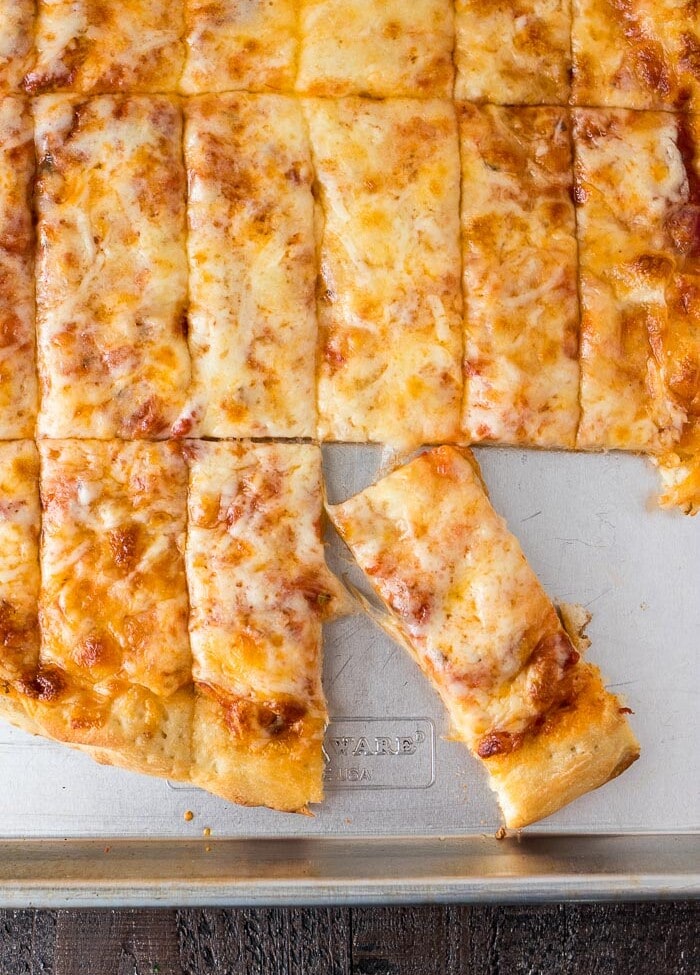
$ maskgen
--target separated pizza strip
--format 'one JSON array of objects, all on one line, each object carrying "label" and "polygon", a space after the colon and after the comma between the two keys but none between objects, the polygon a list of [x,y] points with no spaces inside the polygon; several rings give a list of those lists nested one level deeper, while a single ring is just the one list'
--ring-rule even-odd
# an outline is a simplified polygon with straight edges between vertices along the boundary
[{"label": "separated pizza strip", "polygon": [[35,0],[0,0],[0,93],[17,91],[21,90],[23,78],[30,65],[34,32],[35,8]]},{"label": "separated pizza strip", "polygon": [[378,97],[449,97],[452,93],[453,80],[454,14],[451,0],[413,0],[409,5],[400,0],[300,0],[301,46],[296,90],[309,94],[332,97],[355,95]]},{"label": "separated pizza strip", "polygon": [[[697,116],[605,110],[578,110],[573,114],[576,151],[576,192],[581,255],[582,345],[581,423],[576,444],[582,448],[613,447],[667,455],[663,464],[679,470],[672,457],[680,449],[691,466],[700,408],[700,154],[698,150],[700,126]],[[691,494],[690,507],[698,507],[698,491],[686,485]],[[683,475],[673,491],[682,490]]]},{"label": "separated pizza strip", "polygon": [[316,429],[315,356],[317,336],[315,308],[316,254],[311,160],[305,124],[298,102],[286,96],[231,94],[190,99],[186,108],[185,152],[189,186],[189,341],[193,373],[192,396],[175,431],[200,436],[227,437],[256,436],[313,437]]},{"label": "separated pizza strip", "polygon": [[34,240],[31,197],[34,178],[34,153],[32,120],[26,100],[14,97],[0,97],[0,439],[13,439],[33,436],[36,422],[37,398],[35,340],[34,268]]},{"label": "separated pizza strip", "polygon": [[312,100],[305,102],[324,223],[320,254],[321,276],[317,303],[320,333],[318,392],[320,436],[326,440],[383,442],[402,446],[456,439],[461,397],[461,305],[459,235],[459,163],[456,119],[451,103],[395,99],[384,102],[348,99],[336,102]]},{"label": "separated pizza strip", "polygon": [[696,0],[573,0],[572,38],[573,68],[572,95],[574,104],[585,106],[602,106],[638,109],[700,109],[700,12]]},{"label": "separated pizza strip", "polygon": [[312,445],[189,442],[187,448],[190,469],[189,520],[186,557],[191,610],[190,631],[197,696],[195,715],[193,782],[232,801],[296,811],[322,798],[322,742],[327,716],[321,684],[321,625],[344,608],[343,589],[325,565],[321,536],[321,452]]},{"label": "separated pizza strip", "polygon": [[185,203],[186,189],[181,145],[182,129],[179,107],[162,96],[100,96],[87,100],[58,95],[39,98],[34,104],[39,171],[38,191],[37,326],[42,399],[38,429],[42,437],[165,438],[183,408],[190,377],[189,355],[184,333],[187,280]]},{"label": "separated pizza strip", "polygon": [[54,91],[69,91],[85,94],[100,92],[167,92],[176,91],[184,61],[184,0],[121,0],[117,3],[100,0],[38,0],[36,31],[36,56],[25,80],[25,88],[32,94]]},{"label": "separated pizza strip", "polygon": [[521,827],[550,814],[578,796],[601,785],[624,770],[638,755],[638,747],[618,699],[604,690],[597,668],[583,661],[506,524],[492,509],[470,452],[442,446],[423,454],[351,499],[330,509],[331,518],[388,610],[385,627],[412,654],[440,694],[450,714],[454,735],[483,760],[509,827]]},{"label": "separated pizza strip", "polygon": [[186,60],[180,88],[186,94],[241,90],[254,91],[293,91],[298,53],[296,0],[247,0],[246,4],[237,0],[184,0],[186,25]]},{"label": "separated pizza strip", "polygon": [[571,12],[571,0],[511,0],[507,4],[494,0],[456,0],[456,38],[455,55],[456,69],[455,96],[458,100],[516,105],[567,104],[569,95]]},{"label": "separated pizza strip", "polygon": [[462,185],[461,201],[465,343],[465,380],[462,427],[469,442],[485,441],[545,447],[574,447],[579,411],[577,250],[572,192],[571,136],[567,112],[563,109],[479,107],[463,104],[459,108]]}]

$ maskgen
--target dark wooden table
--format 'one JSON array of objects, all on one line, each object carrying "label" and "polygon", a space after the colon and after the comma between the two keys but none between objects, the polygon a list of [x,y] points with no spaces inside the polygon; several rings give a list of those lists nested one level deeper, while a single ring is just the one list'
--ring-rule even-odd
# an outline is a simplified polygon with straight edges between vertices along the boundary
[{"label": "dark wooden table", "polygon": [[698,975],[700,971],[700,905],[690,902],[668,902],[659,904],[549,905],[534,907],[460,907],[198,910],[0,911],[0,975],[454,975],[660,975]]}]

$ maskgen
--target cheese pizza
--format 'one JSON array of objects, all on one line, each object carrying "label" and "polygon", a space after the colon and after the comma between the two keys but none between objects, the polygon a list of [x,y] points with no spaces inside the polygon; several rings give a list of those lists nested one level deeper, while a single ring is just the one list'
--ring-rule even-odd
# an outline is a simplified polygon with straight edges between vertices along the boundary
[{"label": "cheese pizza", "polygon": [[32,122],[28,106],[22,98],[0,97],[0,439],[31,437],[34,433],[37,405],[37,392],[35,350],[34,268],[34,236],[32,222],[32,194],[34,179],[34,151],[32,139]]},{"label": "cheese pizza", "polygon": [[321,682],[322,623],[346,609],[345,591],[325,565],[321,531],[321,457],[313,445],[234,442],[155,443],[84,440],[42,440],[41,445],[41,511],[39,501],[39,456],[30,440],[0,445],[0,714],[21,727],[88,751],[98,761],[193,783],[235,802],[295,811],[322,799],[323,739],[327,717]]},{"label": "cheese pizza", "polygon": [[178,106],[162,96],[99,96],[85,101],[68,95],[43,96],[34,103],[39,173],[38,185],[37,330],[42,399],[38,425],[40,435],[53,437],[142,438],[165,437],[183,408],[190,379],[190,363],[184,331],[186,324],[187,275],[185,207],[186,185],[181,146],[182,125]]},{"label": "cheese pizza", "polygon": [[0,93],[20,90],[24,76],[29,67],[32,48],[35,11],[35,0],[0,0]]},{"label": "cheese pizza", "polygon": [[[101,761],[175,778],[186,777],[190,768],[193,705],[187,624],[187,597],[183,559],[187,471],[175,445],[85,441],[41,442],[41,514],[39,508],[39,461],[34,444],[22,441],[0,446],[2,501],[0,508],[0,630],[3,636],[0,660],[0,712],[22,727],[89,750]],[[40,520],[42,524],[41,553],[39,547]]]},{"label": "cheese pizza", "polygon": [[318,389],[320,436],[326,440],[383,442],[403,446],[456,438],[461,394],[461,307],[459,233],[459,162],[456,117],[452,106],[447,102],[394,99],[385,102],[349,99],[337,101],[307,100],[306,105],[323,219],[318,307],[320,337]]},{"label": "cheese pizza", "polygon": [[456,0],[456,34],[455,57],[457,73],[455,87],[455,98],[467,101],[517,105],[567,104],[569,93],[571,14],[570,0],[509,0],[508,4],[500,0]]},{"label": "cheese pizza", "polygon": [[36,58],[25,80],[25,88],[32,94],[54,91],[71,91],[83,94],[98,92],[166,92],[176,90],[183,65],[184,45],[181,39],[184,32],[183,0],[121,0],[117,3],[100,0],[38,0],[36,31]]},{"label": "cheese pizza", "polygon": [[617,110],[579,110],[575,111],[576,185],[581,255],[582,342],[581,422],[576,445],[583,449],[607,447],[645,451],[665,456],[662,465],[672,483],[668,500],[676,494],[680,503],[693,510],[698,505],[695,431],[700,417],[700,182],[700,125],[696,116]]},{"label": "cheese pizza", "polygon": [[185,8],[186,26],[186,58],[180,88],[186,94],[239,90],[257,91],[276,90],[293,90],[298,49],[296,0],[245,0],[186,0]]},{"label": "cheese pizza", "polygon": [[188,603],[183,556],[186,525],[187,471],[177,444],[85,440],[43,441],[39,443],[42,461],[42,660],[102,690],[115,681],[139,684],[164,697],[190,682],[191,662],[188,634]]},{"label": "cheese pizza", "polygon": [[572,34],[573,74],[572,93],[574,104],[585,106],[614,107],[640,109],[700,109],[700,11],[697,0],[573,0],[573,27]]},{"label": "cheese pizza", "polygon": [[[40,509],[39,496],[39,460],[35,444],[28,439],[0,443],[0,649],[0,703],[3,697],[3,685],[34,674],[38,665],[39,653],[38,603],[40,580],[39,557]],[[10,693],[5,686],[4,695]]]},{"label": "cheese pizza", "polygon": [[461,197],[465,335],[465,382],[462,427],[469,442],[487,441],[545,447],[573,447],[579,415],[577,249],[572,198],[571,133],[566,110],[554,108],[506,108],[463,104],[459,107],[462,172]]},{"label": "cheese pizza", "polygon": [[464,742],[484,762],[509,827],[521,827],[550,813],[619,774],[638,757],[638,747],[617,697],[605,691],[596,667],[582,661],[573,641],[503,520],[492,510],[471,453],[447,446],[429,451],[342,504],[330,508],[331,518],[387,609],[384,627],[409,651],[440,694],[448,710],[455,738]]},{"label": "cheese pizza", "polygon": [[379,97],[449,97],[452,93],[453,78],[454,16],[452,0],[413,0],[409,5],[400,0],[300,0],[300,28],[301,38],[297,90],[309,94],[333,97],[356,95]]},{"label": "cheese pizza", "polygon": [[190,626],[194,677],[198,691],[195,718],[194,743],[196,762],[192,780],[234,801],[297,810],[322,798],[322,743],[327,717],[321,682],[321,624],[344,608],[344,591],[325,565],[321,535],[321,452],[313,445],[187,442],[190,473],[189,520],[186,557],[191,609]]},{"label": "cheese pizza", "polygon": [[310,151],[301,109],[294,99],[276,95],[231,94],[190,99],[186,107],[185,155],[188,174],[189,336],[193,375],[190,403],[175,430],[198,436],[257,436],[310,437],[315,434],[315,360],[316,338],[315,297],[316,256]]}]

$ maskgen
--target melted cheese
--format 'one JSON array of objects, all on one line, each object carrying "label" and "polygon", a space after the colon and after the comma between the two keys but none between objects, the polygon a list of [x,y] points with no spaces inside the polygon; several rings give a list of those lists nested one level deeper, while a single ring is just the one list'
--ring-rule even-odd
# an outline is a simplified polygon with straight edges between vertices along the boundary
[{"label": "melted cheese", "polygon": [[577,441],[578,447],[613,447],[662,453],[683,441],[685,427],[700,413],[700,349],[698,324],[700,313],[700,158],[698,154],[698,120],[691,117],[609,110],[580,110],[575,113],[576,177],[581,255],[582,339],[582,418]]},{"label": "melted cheese", "polygon": [[508,4],[499,0],[456,0],[456,37],[455,58],[457,70],[455,97],[467,101],[488,101],[500,104],[567,104],[569,91],[570,43],[571,18],[570,0],[509,0]]},{"label": "melted cheese", "polygon": [[235,697],[267,701],[288,697],[312,709],[325,710],[320,680],[321,621],[331,617],[342,600],[340,586],[325,565],[320,529],[321,507],[321,470],[319,449],[311,445],[189,442],[187,450],[190,458],[189,525],[187,543],[187,567],[191,607],[190,627],[195,679]]},{"label": "melted cheese", "polygon": [[228,437],[253,436],[312,437],[315,432],[315,357],[316,339],[315,296],[316,260],[311,161],[301,111],[295,100],[273,95],[224,95],[194,99],[188,103],[185,149],[189,183],[189,336],[194,386],[191,401],[177,429],[203,436]]},{"label": "melted cheese", "polygon": [[29,65],[32,45],[35,8],[35,0],[0,0],[0,92],[18,90],[21,86],[23,77]]},{"label": "melted cheese", "polygon": [[289,91],[293,88],[298,50],[296,0],[186,0],[187,35],[187,55],[180,89],[187,94],[232,90],[264,91],[268,89]]},{"label": "melted cheese", "polygon": [[573,204],[569,123],[563,109],[512,109],[463,105],[460,110],[462,177],[462,233],[465,310],[465,388],[462,426],[469,440],[542,446],[573,447],[578,419],[578,338],[577,253]]},{"label": "melted cheese", "polygon": [[38,430],[44,436],[151,438],[165,436],[183,407],[190,376],[189,354],[183,332],[187,286],[184,167],[181,158],[181,121],[178,107],[165,97],[100,96],[85,102],[64,96],[46,96],[35,102],[36,134],[40,173],[38,187],[37,329],[42,396]]},{"label": "melted cheese", "polygon": [[33,673],[38,662],[39,644],[38,618],[40,509],[39,504],[39,467],[36,447],[30,440],[0,443],[0,696],[4,681],[14,680]]},{"label": "melted cheese", "polygon": [[184,59],[184,46],[181,40],[184,30],[183,0],[121,0],[117,3],[106,0],[39,0],[36,34],[37,57],[26,79],[27,90],[33,94],[50,91],[74,91],[80,93],[119,91],[174,91],[177,87]]},{"label": "melted cheese", "polygon": [[41,492],[43,511],[41,564],[42,572],[41,612],[42,664],[55,666],[82,685],[92,685],[98,693],[109,694],[122,683],[136,684],[164,697],[191,682],[191,659],[187,629],[188,603],[184,564],[187,476],[185,465],[177,444],[72,441],[40,441],[42,467]]},{"label": "melted cheese", "polygon": [[190,442],[187,449],[190,465],[189,518],[186,556],[191,609],[190,626],[194,676],[198,690],[195,713],[193,781],[236,801],[296,810],[322,797],[322,742],[327,716],[321,684],[321,624],[343,608],[342,589],[325,565],[321,536],[321,462],[319,449],[310,445]]},{"label": "melted cheese", "polygon": [[440,447],[422,455],[344,503],[330,509],[332,519],[359,564],[390,611],[395,628],[443,698],[458,734],[474,749],[490,733],[522,734],[543,712],[543,696],[532,692],[546,647],[554,647],[548,677],[553,685],[545,690],[554,696],[567,661],[556,659],[560,649],[566,657],[568,643],[553,606],[526,561],[518,542],[508,531],[504,521],[493,511],[469,456],[454,448]]},{"label": "melted cheese", "polygon": [[452,54],[454,43],[454,15],[450,0],[413,0],[408,4],[401,0],[301,0],[301,47],[297,90],[311,94],[335,97],[355,94],[382,97],[395,96],[446,97],[451,94],[453,77]]},{"label": "melted cheese", "polygon": [[337,102],[306,102],[323,219],[318,309],[320,333],[319,374],[319,430],[324,439],[355,441],[369,440],[404,445],[453,439],[456,435],[461,394],[461,307],[459,235],[459,159],[455,114],[450,104],[433,101],[370,102],[350,99]]},{"label": "melted cheese", "polygon": [[697,0],[573,0],[574,14],[572,39],[573,55],[573,98],[575,104],[642,109],[665,108],[700,108],[700,9]]},{"label": "melted cheese", "polygon": [[0,437],[9,439],[33,436],[37,405],[33,255],[34,237],[32,225],[31,196],[34,174],[34,153],[32,141],[32,121],[25,102],[17,98],[0,98]]}]

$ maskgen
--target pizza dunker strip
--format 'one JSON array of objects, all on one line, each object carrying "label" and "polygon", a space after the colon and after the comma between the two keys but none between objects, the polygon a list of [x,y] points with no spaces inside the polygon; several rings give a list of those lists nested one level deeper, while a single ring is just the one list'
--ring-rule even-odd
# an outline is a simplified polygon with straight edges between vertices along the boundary
[{"label": "pizza dunker strip", "polygon": [[430,450],[345,502],[328,509],[333,522],[388,610],[382,625],[409,651],[441,696],[450,715],[454,737],[464,742],[484,763],[508,827],[519,828],[551,814],[569,802],[620,774],[638,757],[639,750],[619,699],[606,691],[597,668],[579,658],[583,643],[568,633],[525,558],[516,539],[491,507],[471,453],[447,446]]},{"label": "pizza dunker strip", "polygon": [[326,566],[321,535],[321,454],[316,446],[297,444],[208,443],[189,441],[186,448],[190,470],[189,519],[186,557],[191,609],[190,630],[196,691],[193,782],[234,802],[297,811],[322,798],[323,757],[322,746],[327,717],[321,682],[322,623],[346,609],[345,591]]},{"label": "pizza dunker strip", "polygon": [[34,238],[31,200],[35,171],[32,119],[25,99],[0,96],[0,440],[31,437],[35,429],[37,405],[34,280]]},{"label": "pizza dunker strip", "polygon": [[615,448],[655,454],[667,488],[661,502],[695,513],[700,505],[700,179],[700,121],[698,116],[655,112],[581,109],[574,111],[575,181],[581,261],[580,283],[582,306],[581,345],[581,419],[576,446],[583,449]]},{"label": "pizza dunker strip", "polygon": [[572,55],[573,59],[572,101],[575,105],[640,109],[683,109],[700,110],[700,9],[697,0],[573,0]]},{"label": "pizza dunker strip", "polygon": [[[157,625],[158,598],[165,599],[164,613],[180,604],[179,631],[186,641],[178,640],[178,613],[171,615],[163,631],[167,636],[164,658],[165,668],[187,641],[187,603],[182,556],[175,544],[178,517],[184,526],[186,470],[170,445],[58,442],[41,444],[43,519],[39,502],[39,460],[34,444],[27,441],[0,445],[4,502],[0,516],[0,596],[3,649],[0,658],[0,714],[15,725],[89,752],[98,761],[152,774],[186,780],[191,764],[192,692],[154,662],[161,638]],[[174,533],[167,530],[157,512],[162,505],[173,513]],[[39,552],[39,530],[43,520],[42,548]]]},{"label": "pizza dunker strip", "polygon": [[68,91],[84,94],[103,92],[168,92],[176,91],[184,63],[184,19],[183,0],[61,0],[38,0],[36,30],[36,58],[25,80],[25,89],[33,95],[45,92]]},{"label": "pizza dunker strip", "polygon": [[302,93],[330,97],[357,95],[376,97],[451,97],[453,84],[454,14],[452,0],[412,0],[409,5],[402,0],[300,0],[300,23],[301,45],[296,89]]},{"label": "pizza dunker strip", "polygon": [[226,94],[189,99],[186,105],[185,155],[188,174],[189,342],[194,383],[188,404],[175,432],[195,436],[228,437],[314,437],[316,428],[315,363],[317,336],[315,305],[316,253],[311,161],[305,123],[297,100],[281,95]]},{"label": "pizza dunker strip", "polygon": [[461,361],[462,356],[459,221],[459,161],[456,116],[449,102],[394,99],[383,102],[352,98],[336,101],[306,100],[304,106],[309,122],[314,163],[322,213],[318,299],[319,339],[318,367],[319,433],[323,440],[389,443],[400,447],[457,439],[462,388]]},{"label": "pizza dunker strip", "polygon": [[463,104],[459,106],[462,183],[461,203],[465,340],[465,381],[462,428],[469,443],[483,441],[530,446],[573,448],[579,416],[577,249],[572,189],[571,131],[566,110],[555,108],[506,108]]},{"label": "pizza dunker strip", "polygon": [[456,34],[455,57],[456,67],[455,98],[465,101],[518,105],[566,105],[569,97],[571,12],[570,0],[509,0],[508,4],[495,0],[456,0]]},{"label": "pizza dunker strip", "polygon": [[244,4],[237,0],[185,0],[186,36],[186,61],[179,89],[186,94],[201,94],[220,91],[246,90],[251,91],[291,91],[294,87],[298,46],[296,0],[248,0]]},{"label": "pizza dunker strip", "polygon": [[183,409],[190,380],[190,360],[185,336],[187,287],[186,227],[186,181],[182,155],[182,122],[177,103],[163,96],[98,96],[88,100],[62,95],[48,95],[34,101],[39,172],[38,188],[37,325],[41,399],[38,429],[41,437],[164,438]]},{"label": "pizza dunker strip", "polygon": [[0,93],[21,91],[24,76],[30,65],[34,35],[35,7],[35,0],[0,0]]}]

